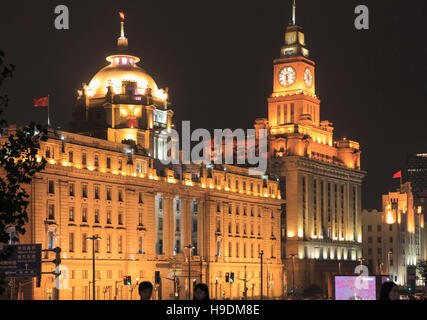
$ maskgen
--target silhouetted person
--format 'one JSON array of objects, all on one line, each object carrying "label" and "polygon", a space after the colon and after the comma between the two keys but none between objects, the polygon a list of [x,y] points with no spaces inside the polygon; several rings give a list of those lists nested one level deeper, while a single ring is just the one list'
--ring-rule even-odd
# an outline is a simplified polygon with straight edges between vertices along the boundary
[{"label": "silhouetted person", "polygon": [[207,285],[203,283],[198,283],[194,288],[194,300],[210,300],[209,297],[209,292],[208,287]]},{"label": "silhouetted person", "polygon": [[381,288],[379,300],[399,300],[399,294],[397,285],[393,282],[384,282]]},{"label": "silhouetted person", "polygon": [[147,281],[143,281],[145,282],[141,282],[138,288],[139,293],[140,297],[140,300],[150,300],[152,295],[153,285],[149,282]]}]

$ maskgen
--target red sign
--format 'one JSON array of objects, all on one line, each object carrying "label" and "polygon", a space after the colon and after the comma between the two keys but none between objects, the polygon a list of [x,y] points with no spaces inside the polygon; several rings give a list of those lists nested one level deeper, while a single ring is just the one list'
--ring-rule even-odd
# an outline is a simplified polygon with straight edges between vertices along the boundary
[{"label": "red sign", "polygon": [[128,119],[126,123],[127,127],[132,128],[138,127],[138,120],[136,119]]}]

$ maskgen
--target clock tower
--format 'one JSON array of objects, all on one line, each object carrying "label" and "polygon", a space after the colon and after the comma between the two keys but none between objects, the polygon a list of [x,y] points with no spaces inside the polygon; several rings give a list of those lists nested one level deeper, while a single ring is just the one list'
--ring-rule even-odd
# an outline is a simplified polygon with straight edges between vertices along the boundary
[{"label": "clock tower", "polygon": [[301,120],[310,121],[312,125],[320,126],[320,101],[317,97],[315,91],[315,63],[309,59],[309,51],[306,47],[305,36],[302,28],[295,24],[295,3],[292,22],[286,29],[284,40],[284,45],[281,49],[280,57],[274,60],[274,68],[273,91],[272,96],[268,99],[269,113],[269,122],[271,127],[274,127],[292,123],[299,124]]},{"label": "clock tower", "polygon": [[[281,224],[281,246],[282,260],[285,266],[284,280],[288,293],[300,290],[316,282],[326,293],[333,274],[339,270],[345,273],[352,273],[359,257],[362,255],[361,248],[362,227],[361,222],[361,206],[362,182],[367,172],[361,171],[360,156],[361,152],[359,143],[346,138],[334,139],[334,127],[331,122],[320,119],[320,101],[315,92],[315,64],[310,58],[303,29],[296,24],[294,0],[292,22],[287,26],[279,58],[274,60],[273,92],[268,98],[268,119],[256,119],[255,130],[264,129],[268,130],[269,156],[269,173],[280,179],[281,198],[287,202],[282,209]],[[288,270],[295,270],[294,274]]]}]

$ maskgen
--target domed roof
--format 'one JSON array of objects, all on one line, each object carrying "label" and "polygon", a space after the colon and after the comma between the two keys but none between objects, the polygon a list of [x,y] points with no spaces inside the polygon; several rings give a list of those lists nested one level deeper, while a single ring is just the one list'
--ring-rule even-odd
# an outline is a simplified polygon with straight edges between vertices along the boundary
[{"label": "domed roof", "polygon": [[119,55],[114,55],[107,58],[107,59],[111,64],[100,70],[93,78],[90,82],[87,91],[88,96],[92,97],[97,96],[105,96],[108,90],[108,86],[111,86],[114,93],[118,94],[122,93],[122,81],[132,81],[137,83],[137,88],[138,94],[144,94],[148,87],[152,90],[153,95],[157,95],[159,90],[155,82],[152,77],[136,64],[139,60],[139,58],[124,54]]}]

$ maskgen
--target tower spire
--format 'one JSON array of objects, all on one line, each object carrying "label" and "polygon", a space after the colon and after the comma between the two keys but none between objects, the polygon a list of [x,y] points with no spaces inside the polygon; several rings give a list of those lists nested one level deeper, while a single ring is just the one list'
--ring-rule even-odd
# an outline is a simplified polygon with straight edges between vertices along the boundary
[{"label": "tower spire", "polygon": [[118,40],[117,45],[118,43],[118,48],[123,51],[127,50],[128,44],[128,40],[125,36],[124,24],[125,16],[123,12],[119,12],[121,20],[121,34]]},{"label": "tower spire", "polygon": [[296,25],[296,0],[293,0],[292,18],[292,21],[293,25]]}]

